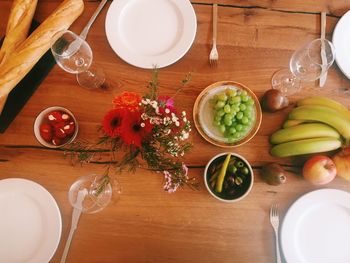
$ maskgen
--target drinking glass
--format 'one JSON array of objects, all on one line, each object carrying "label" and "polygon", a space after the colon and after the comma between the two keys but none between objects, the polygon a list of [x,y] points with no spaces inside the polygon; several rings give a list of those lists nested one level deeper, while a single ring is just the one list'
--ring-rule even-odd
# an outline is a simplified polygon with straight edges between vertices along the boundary
[{"label": "drinking glass", "polygon": [[282,69],[275,72],[272,78],[272,87],[279,90],[287,96],[298,92],[301,88],[301,81],[311,82],[318,79],[327,72],[327,71],[333,63],[335,58],[335,50],[333,44],[326,39],[319,38],[312,41],[296,50],[291,57],[290,62],[289,69]]},{"label": "drinking glass", "polygon": [[98,68],[92,66],[93,56],[91,48],[87,42],[83,39],[74,33],[68,30],[58,32],[53,38],[53,41],[51,45],[51,51],[58,65],[65,71],[76,75],[77,80],[80,86],[91,89],[94,88],[99,88],[103,87],[105,80],[105,76],[102,70]]},{"label": "drinking glass", "polygon": [[[86,189],[87,190],[87,194],[84,199],[82,205],[82,212],[90,214],[99,212],[107,206],[110,202],[112,198],[112,188],[110,180],[112,180],[108,176],[95,174],[89,174],[91,175],[86,175],[79,178],[72,184],[69,190],[68,195],[69,201],[72,206],[76,207],[77,198],[79,191]],[[115,195],[120,194],[120,188],[118,183],[113,185]]]}]

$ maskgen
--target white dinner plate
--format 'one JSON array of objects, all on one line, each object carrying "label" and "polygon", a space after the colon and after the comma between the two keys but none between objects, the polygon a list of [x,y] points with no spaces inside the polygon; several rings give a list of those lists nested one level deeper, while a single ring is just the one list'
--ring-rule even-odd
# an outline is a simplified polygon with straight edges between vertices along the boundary
[{"label": "white dinner plate", "polygon": [[58,246],[60,240],[62,227],[61,216],[59,209],[55,200],[47,190],[37,183],[24,179],[13,178],[0,180],[0,262],[13,263],[47,263],[53,256]]},{"label": "white dinner plate", "polygon": [[333,39],[332,41],[335,48],[336,58],[335,57],[336,62],[340,69],[349,80],[350,78],[350,11],[347,12],[347,13],[343,15],[341,19],[338,22],[334,30],[333,35]]},{"label": "white dinner plate", "polygon": [[287,263],[350,263],[350,251],[349,247],[350,241],[350,194],[344,191],[333,189],[321,189],[306,194],[297,200],[289,209],[284,219],[281,231],[281,244]]},{"label": "white dinner plate", "polygon": [[185,55],[193,43],[196,33],[197,26],[196,15],[192,6],[189,0],[119,0],[112,2],[107,13],[105,26],[107,38],[110,45],[119,57],[128,63],[135,66],[143,68],[161,68],[169,65],[177,61]]}]

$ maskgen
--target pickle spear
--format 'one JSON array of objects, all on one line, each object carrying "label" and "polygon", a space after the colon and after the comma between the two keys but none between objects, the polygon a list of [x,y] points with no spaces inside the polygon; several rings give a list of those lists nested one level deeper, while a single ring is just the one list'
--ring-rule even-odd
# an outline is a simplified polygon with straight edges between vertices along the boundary
[{"label": "pickle spear", "polygon": [[225,159],[221,168],[220,173],[217,179],[215,189],[216,192],[221,193],[222,191],[223,184],[227,168],[231,157],[231,153],[228,153]]}]

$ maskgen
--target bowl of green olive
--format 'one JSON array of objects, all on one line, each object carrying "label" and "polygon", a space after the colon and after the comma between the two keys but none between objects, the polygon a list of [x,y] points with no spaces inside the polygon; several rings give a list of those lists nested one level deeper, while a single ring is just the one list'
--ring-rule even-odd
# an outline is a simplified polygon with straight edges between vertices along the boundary
[{"label": "bowl of green olive", "polygon": [[226,152],[217,155],[212,158],[205,167],[204,176],[204,181],[207,189],[212,196],[221,201],[226,202],[235,202],[240,200],[247,196],[251,190],[254,180],[253,171],[249,163],[245,158],[238,154],[230,152]]}]

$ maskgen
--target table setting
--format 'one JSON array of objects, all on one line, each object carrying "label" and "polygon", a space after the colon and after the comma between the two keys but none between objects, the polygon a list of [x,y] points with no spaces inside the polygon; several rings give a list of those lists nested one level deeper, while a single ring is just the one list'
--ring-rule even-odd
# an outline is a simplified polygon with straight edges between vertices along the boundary
[{"label": "table setting", "polygon": [[0,14],[4,19],[0,26],[0,212],[0,262],[308,262],[350,262],[348,247],[350,230],[349,203],[350,131],[348,50],[350,28],[348,24],[350,5],[341,1],[296,4],[292,1],[258,2],[243,3],[239,1],[140,0],[92,1],[75,0],[29,1],[8,0],[0,2]]}]

